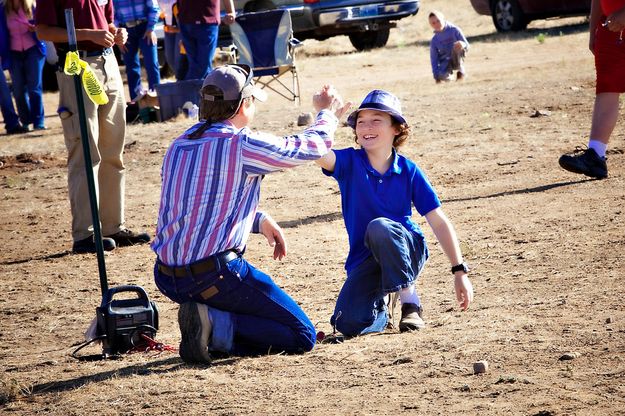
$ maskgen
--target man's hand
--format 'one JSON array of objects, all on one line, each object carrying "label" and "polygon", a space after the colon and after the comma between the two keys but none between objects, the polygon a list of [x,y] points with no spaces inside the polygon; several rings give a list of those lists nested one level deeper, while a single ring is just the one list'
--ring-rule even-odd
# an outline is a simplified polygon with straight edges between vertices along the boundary
[{"label": "man's hand", "polygon": [[464,42],[460,41],[456,41],[453,46],[455,51],[458,53],[465,49],[465,45]]},{"label": "man's hand", "polygon": [[126,52],[127,48],[125,46],[128,36],[127,32],[125,28],[116,28],[115,33],[115,43],[119,48],[121,52]]},{"label": "man's hand", "polygon": [[102,46],[106,48],[112,47],[115,42],[116,44],[116,37],[110,31],[106,30],[90,30],[88,33],[88,40],[94,43]]},{"label": "man's hand", "polygon": [[313,105],[316,111],[318,112],[325,109],[332,111],[337,118],[339,119],[351,108],[352,104],[351,102],[344,104],[342,99],[337,90],[332,85],[324,85],[320,91],[313,95]]},{"label": "man's hand", "polygon": [[146,30],[144,37],[145,38],[148,45],[157,45],[157,38],[155,33],[151,30]]},{"label": "man's hand", "polygon": [[270,217],[267,215],[260,225],[260,232],[266,237],[268,242],[270,246],[274,248],[273,258],[281,260],[287,253],[287,245],[282,230],[276,222]]},{"label": "man's hand", "polygon": [[457,272],[454,278],[454,286],[457,300],[460,304],[460,309],[466,310],[469,306],[469,305],[473,300],[473,288],[471,283],[466,273]]}]

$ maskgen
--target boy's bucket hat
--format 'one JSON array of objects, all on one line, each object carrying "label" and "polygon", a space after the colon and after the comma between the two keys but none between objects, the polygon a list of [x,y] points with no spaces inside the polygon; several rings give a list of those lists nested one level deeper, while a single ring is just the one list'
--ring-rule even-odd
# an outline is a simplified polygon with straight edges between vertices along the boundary
[{"label": "boy's bucket hat", "polygon": [[220,90],[222,94],[212,94],[202,93],[202,99],[209,101],[238,101],[252,96],[261,101],[267,100],[267,93],[254,85],[253,78],[253,72],[250,67],[246,65],[231,64],[218,67],[211,71],[206,77],[203,82],[202,89],[207,86],[213,86]]},{"label": "boy's bucket hat", "polygon": [[373,90],[364,99],[357,110],[353,111],[347,118],[347,123],[350,127],[355,128],[357,118],[359,111],[367,109],[372,110],[376,110],[388,113],[401,124],[408,124],[401,113],[401,104],[398,98],[391,93],[381,90]]}]

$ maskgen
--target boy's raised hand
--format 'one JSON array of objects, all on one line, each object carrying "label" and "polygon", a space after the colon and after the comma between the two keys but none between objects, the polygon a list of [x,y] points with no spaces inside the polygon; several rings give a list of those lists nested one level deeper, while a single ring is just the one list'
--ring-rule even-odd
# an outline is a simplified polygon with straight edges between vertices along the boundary
[{"label": "boy's raised hand", "polygon": [[266,238],[270,246],[274,248],[273,258],[281,260],[287,253],[287,245],[282,230],[276,222],[270,217],[267,215],[260,225],[260,231]]},{"label": "boy's raised hand", "polygon": [[350,102],[344,104],[342,99],[337,90],[332,85],[324,85],[320,91],[313,95],[313,105],[316,111],[318,112],[325,109],[332,111],[339,120],[349,109],[353,104]]}]

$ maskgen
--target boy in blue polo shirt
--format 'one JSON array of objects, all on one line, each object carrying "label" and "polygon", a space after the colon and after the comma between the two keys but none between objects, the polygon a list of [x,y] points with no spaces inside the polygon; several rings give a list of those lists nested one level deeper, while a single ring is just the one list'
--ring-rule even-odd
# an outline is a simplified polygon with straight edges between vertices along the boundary
[{"label": "boy in blue polo shirt", "polygon": [[368,94],[358,109],[349,116],[347,122],[355,131],[360,149],[351,148],[332,150],[316,162],[323,168],[323,173],[336,179],[340,187],[343,217],[348,234],[350,250],[345,265],[347,277],[338,297],[331,323],[342,335],[351,336],[384,331],[389,319],[387,301],[389,295],[398,293],[402,304],[399,328],[402,332],[424,328],[421,303],[415,288],[415,282],[429,255],[424,236],[419,226],[411,220],[412,205],[427,220],[452,266],[456,296],[461,308],[466,310],[473,299],[473,290],[453,226],[442,211],[438,197],[425,175],[415,163],[399,154],[396,149],[409,138],[410,128],[402,115],[400,101],[393,95],[383,90],[374,90]]}]

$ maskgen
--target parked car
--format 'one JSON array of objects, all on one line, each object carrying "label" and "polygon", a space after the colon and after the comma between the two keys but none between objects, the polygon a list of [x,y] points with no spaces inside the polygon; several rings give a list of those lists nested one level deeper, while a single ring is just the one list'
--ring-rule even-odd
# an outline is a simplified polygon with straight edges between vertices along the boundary
[{"label": "parked car", "polygon": [[588,15],[590,11],[591,0],[471,0],[471,4],[477,13],[492,16],[493,21],[496,28],[499,32],[517,31],[525,29],[528,23],[533,20],[551,17],[559,17],[579,15]]},{"label": "parked car", "polygon": [[[347,35],[354,47],[358,50],[363,50],[385,46],[389,37],[390,29],[396,26],[396,21],[417,13],[420,5],[420,0],[393,0],[389,1],[381,0],[234,0],[236,12],[251,12],[278,8],[290,10],[294,35],[298,40],[312,39],[323,40],[334,36]],[[222,45],[229,35],[229,31],[225,27],[220,37]]]}]

